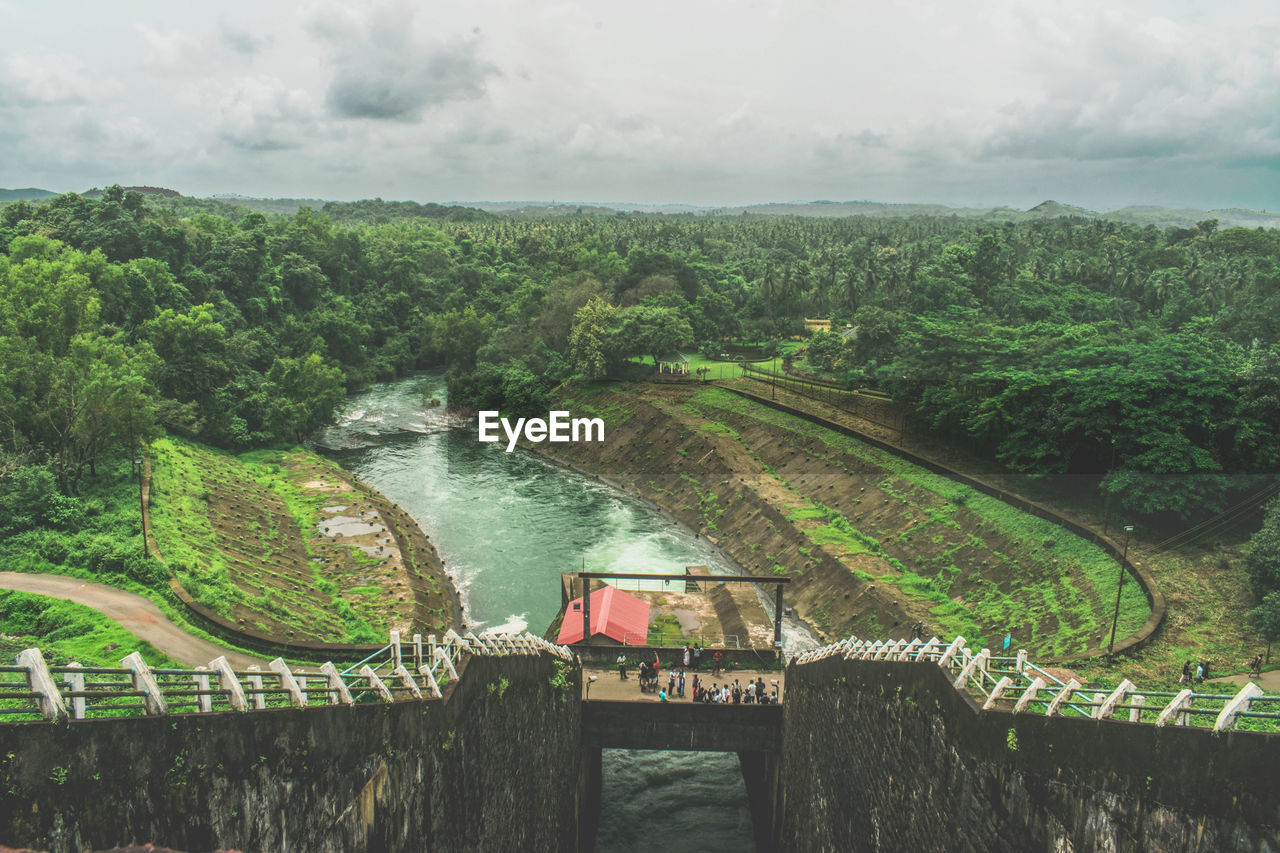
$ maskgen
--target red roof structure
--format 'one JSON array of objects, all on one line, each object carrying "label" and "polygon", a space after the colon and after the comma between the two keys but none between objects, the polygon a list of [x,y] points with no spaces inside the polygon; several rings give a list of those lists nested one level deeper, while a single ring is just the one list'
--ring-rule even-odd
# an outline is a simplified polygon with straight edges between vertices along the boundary
[{"label": "red roof structure", "polygon": [[[638,598],[609,585],[591,592],[590,607],[590,630],[593,637],[601,634],[620,643],[630,645],[644,645],[647,640],[650,606],[645,600]],[[566,609],[557,640],[559,644],[571,644],[583,641],[582,597],[571,601]]]}]

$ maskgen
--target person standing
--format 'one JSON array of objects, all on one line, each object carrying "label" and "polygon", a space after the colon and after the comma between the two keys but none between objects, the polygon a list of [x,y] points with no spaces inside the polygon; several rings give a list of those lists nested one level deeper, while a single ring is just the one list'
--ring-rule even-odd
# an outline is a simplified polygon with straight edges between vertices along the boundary
[{"label": "person standing", "polygon": [[1258,654],[1251,662],[1250,667],[1251,673],[1253,677],[1260,678],[1261,674],[1261,669],[1263,661],[1262,655]]},{"label": "person standing", "polygon": [[620,654],[617,659],[617,662],[620,679],[623,681],[627,680],[626,665],[626,659],[624,654]]},{"label": "person standing", "polygon": [[720,651],[716,651],[713,656],[713,676],[717,677],[720,675],[721,665],[724,657]]},{"label": "person standing", "polygon": [[1203,662],[1197,665],[1195,673],[1195,683],[1198,684],[1204,681],[1205,675],[1205,667]]},{"label": "person standing", "polygon": [[685,643],[683,651],[683,665],[686,670],[692,665],[692,654],[691,649],[688,643]]},{"label": "person standing", "polygon": [[[685,698],[685,672],[682,668],[679,672],[677,680],[677,694],[679,698]],[[686,656],[688,653],[687,648],[686,650]]]},{"label": "person standing", "polygon": [[1179,682],[1180,686],[1192,683],[1192,675],[1190,661],[1184,661]]},{"label": "person standing", "polygon": [[675,673],[670,670],[668,675],[667,692],[668,696],[674,696],[676,683]]},{"label": "person standing", "polygon": [[693,668],[695,671],[699,669],[702,652],[702,648],[700,644],[695,644],[693,651]]}]

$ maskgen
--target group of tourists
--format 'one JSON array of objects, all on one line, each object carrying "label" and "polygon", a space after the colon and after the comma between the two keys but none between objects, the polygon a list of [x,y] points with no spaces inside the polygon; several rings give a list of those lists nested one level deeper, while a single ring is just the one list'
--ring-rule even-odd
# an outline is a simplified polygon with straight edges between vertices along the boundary
[{"label": "group of tourists", "polygon": [[[652,661],[644,660],[639,664],[638,681],[641,693],[657,693],[660,702],[689,697],[696,702],[723,704],[779,704],[779,691],[776,679],[772,681],[772,691],[768,690],[761,676],[754,681],[748,680],[744,687],[736,678],[731,685],[701,681],[696,671],[700,663],[702,648],[686,644],[679,657],[684,666],[677,664],[666,671],[665,683],[661,676],[662,668],[660,657],[656,652]],[[724,659],[720,650],[712,655],[712,676],[718,678]],[[621,681],[628,680],[626,654],[620,654],[616,661]]]},{"label": "group of tourists", "polygon": [[1179,684],[1199,684],[1205,681],[1209,676],[1209,665],[1207,661],[1200,661],[1193,670],[1190,661],[1184,661],[1184,663],[1179,680]]},{"label": "group of tourists", "polygon": [[727,684],[721,685],[713,683],[710,688],[698,684],[698,679],[695,674],[694,681],[693,701],[697,702],[723,704],[778,704],[780,700],[776,678],[772,683],[772,692],[766,692],[766,686],[762,677],[758,677],[755,681],[748,680],[746,687],[742,686],[736,678],[732,685]]}]

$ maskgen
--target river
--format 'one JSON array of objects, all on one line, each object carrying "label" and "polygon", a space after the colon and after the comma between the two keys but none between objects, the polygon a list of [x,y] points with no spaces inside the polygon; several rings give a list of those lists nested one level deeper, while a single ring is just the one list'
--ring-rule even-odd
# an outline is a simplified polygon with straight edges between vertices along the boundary
[{"label": "river", "polygon": [[[444,376],[431,373],[411,379],[381,384],[348,399],[336,422],[317,436],[317,447],[406,510],[430,537],[459,590],[468,628],[544,632],[560,606],[559,573],[576,570],[667,573],[682,571],[686,565],[705,564],[715,573],[738,573],[712,546],[646,503],[521,450],[508,454],[499,445],[478,443],[474,428],[446,412]],[[745,787],[733,754],[606,750],[604,757],[603,811],[597,846],[600,851],[744,851],[753,847]],[[812,644],[802,627],[787,624],[784,640],[790,644]]]}]

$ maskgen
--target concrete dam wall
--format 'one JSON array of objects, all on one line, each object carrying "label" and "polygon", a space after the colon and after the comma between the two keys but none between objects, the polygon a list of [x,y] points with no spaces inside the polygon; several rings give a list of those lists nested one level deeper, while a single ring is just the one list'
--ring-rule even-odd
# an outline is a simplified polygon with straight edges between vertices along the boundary
[{"label": "concrete dam wall", "polygon": [[68,853],[132,842],[152,842],[191,852],[223,847],[259,851],[461,851],[574,849],[577,820],[580,722],[579,669],[544,653],[538,656],[469,657],[445,699],[362,705],[162,717],[137,717],[67,724],[31,723],[0,726],[0,843]]},{"label": "concrete dam wall", "polygon": [[788,669],[781,772],[784,801],[780,846],[795,851],[1005,850],[1009,851],[1278,850],[1280,841],[1280,735],[1060,717],[981,710],[971,696],[954,688],[947,673],[932,663],[849,660],[836,656]]}]

